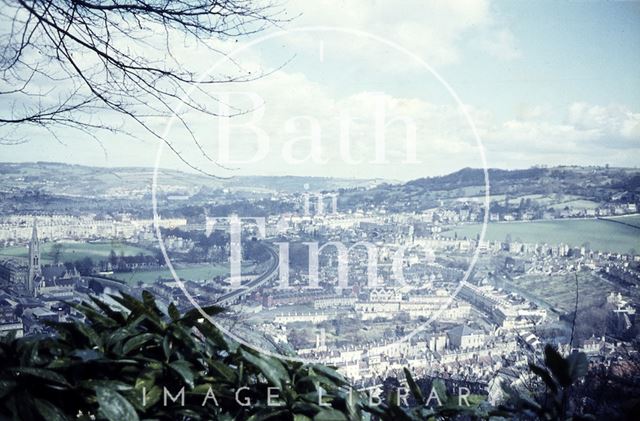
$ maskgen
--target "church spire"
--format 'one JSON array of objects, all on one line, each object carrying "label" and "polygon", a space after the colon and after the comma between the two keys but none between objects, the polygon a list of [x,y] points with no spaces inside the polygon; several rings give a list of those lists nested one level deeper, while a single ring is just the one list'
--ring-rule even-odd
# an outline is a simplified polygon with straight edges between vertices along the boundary
[{"label": "church spire", "polygon": [[33,296],[35,293],[36,278],[41,275],[39,241],[37,231],[37,224],[35,216],[34,218],[32,236],[29,246],[29,269],[26,287],[28,294]]},{"label": "church spire", "polygon": [[37,220],[34,216],[32,232],[32,236],[31,241],[34,242],[34,241],[37,242],[38,241],[37,232]]}]

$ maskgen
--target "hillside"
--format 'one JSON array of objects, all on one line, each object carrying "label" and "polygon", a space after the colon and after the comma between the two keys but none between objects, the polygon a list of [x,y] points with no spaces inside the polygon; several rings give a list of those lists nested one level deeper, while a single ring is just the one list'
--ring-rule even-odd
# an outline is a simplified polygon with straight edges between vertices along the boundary
[{"label": "hillside", "polygon": [[[481,200],[485,193],[484,172],[480,169],[465,168],[448,175],[418,179],[403,183],[374,180],[284,176],[244,176],[227,179],[218,179],[197,174],[164,169],[159,172],[158,190],[163,199],[179,201],[189,199],[189,204],[217,202],[232,207],[235,203],[269,198],[275,193],[302,193],[307,185],[313,191],[340,191],[340,205],[342,209],[363,208],[378,206],[396,211],[417,211],[434,207],[443,202],[466,200]],[[31,163],[0,163],[0,212],[4,214],[45,211],[76,212],[100,210],[138,212],[149,209],[153,169],[137,167],[104,168],[44,162]],[[549,168],[536,167],[518,170],[489,169],[491,199],[496,203],[533,199],[546,206],[563,208],[567,203],[573,206],[592,207],[604,203],[640,203],[640,170],[627,168],[562,166]]]},{"label": "hillside", "polygon": [[[535,197],[539,199],[543,197],[548,198],[549,205],[556,205],[571,201],[583,200],[592,203],[638,203],[640,199],[640,170],[628,168],[562,166],[548,168],[538,167],[514,170],[488,169],[491,201],[501,201]],[[465,168],[444,176],[416,179],[403,184],[383,184],[368,190],[353,190],[343,197],[343,203],[348,206],[359,204],[366,207],[370,205],[383,206],[391,210],[409,209],[416,210],[425,209],[437,206],[442,201],[468,199],[481,200],[486,192],[484,174],[482,169]]]},{"label": "hillside", "polygon": [[[122,167],[106,168],[46,162],[34,163],[0,163],[0,191],[5,193],[25,190],[50,195],[92,197],[115,197],[125,190],[129,192],[149,192],[153,176],[153,168],[133,167]],[[296,192],[304,190],[305,183],[312,190],[333,190],[341,188],[366,187],[379,184],[378,180],[347,179],[323,177],[273,176],[243,176],[224,179],[209,177],[204,175],[165,169],[160,169],[158,178],[160,187],[164,190],[182,191],[186,194],[192,194],[200,189],[263,190],[269,192]]]}]

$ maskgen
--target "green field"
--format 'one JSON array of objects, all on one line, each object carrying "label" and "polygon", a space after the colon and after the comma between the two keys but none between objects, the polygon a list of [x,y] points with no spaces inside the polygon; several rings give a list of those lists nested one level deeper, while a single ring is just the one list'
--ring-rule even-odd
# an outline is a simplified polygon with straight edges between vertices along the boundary
[{"label": "green field", "polygon": [[561,210],[567,207],[575,209],[596,209],[601,205],[597,202],[581,199],[572,200],[554,204],[549,206],[549,207],[557,210]]},{"label": "green field", "polygon": [[[536,194],[529,194],[520,196],[508,195],[511,204],[516,204],[523,199],[530,199],[544,206],[550,205],[551,206],[561,206],[561,209],[568,205],[576,207],[581,207],[582,205],[586,205],[590,207],[595,203],[587,200],[581,200],[581,196],[565,195],[562,198],[563,202],[559,203],[556,195]],[[490,194],[490,202],[504,202],[507,196],[504,194]],[[476,195],[469,196],[479,202],[484,200],[483,190]]]},{"label": "green field", "polygon": [[640,228],[640,214],[632,214],[634,215],[619,216],[606,218],[608,219],[622,222],[636,226]]},{"label": "green field", "polygon": [[[574,310],[576,293],[576,286],[574,274],[567,274],[565,275],[525,275],[514,278],[511,282],[515,286],[543,300],[550,305],[564,313],[569,313]],[[579,273],[578,278],[579,304],[579,309],[586,309],[597,304],[601,304],[602,300],[611,292],[618,292],[619,288],[604,280],[596,275],[588,273]]]},{"label": "green field", "polygon": [[[176,271],[180,278],[186,280],[208,280],[220,275],[226,275],[229,271],[228,265],[196,264],[190,264],[176,267]],[[145,270],[131,272],[115,273],[109,277],[120,279],[130,284],[135,284],[140,281],[144,283],[153,282],[159,278],[166,279],[172,279],[172,275],[168,268],[161,269]]]},{"label": "green field", "polygon": [[[640,215],[633,216],[612,218],[611,219],[633,225],[637,225],[639,228],[612,222],[594,219],[575,220],[571,219],[543,221],[519,222],[504,222],[488,224],[485,238],[490,241],[504,241],[507,235],[511,235],[512,240],[530,243],[539,243],[556,244],[563,243],[573,246],[579,246],[588,242],[592,250],[626,253],[633,249],[640,253]],[[441,234],[452,239],[457,232],[457,238],[475,238],[481,229],[482,224],[470,224],[453,228]]]},{"label": "green field", "polygon": [[[43,243],[40,245],[41,259],[43,263],[51,263],[53,260],[53,252],[54,244],[61,244],[60,262],[78,260],[87,257],[97,260],[102,260],[108,257],[112,249],[118,255],[123,254],[128,256],[142,254],[148,255],[153,254],[149,250],[120,242],[101,242],[91,243],[69,242],[61,242],[57,243]],[[3,248],[0,248],[0,257],[9,257],[28,258],[28,248],[26,245]]]}]

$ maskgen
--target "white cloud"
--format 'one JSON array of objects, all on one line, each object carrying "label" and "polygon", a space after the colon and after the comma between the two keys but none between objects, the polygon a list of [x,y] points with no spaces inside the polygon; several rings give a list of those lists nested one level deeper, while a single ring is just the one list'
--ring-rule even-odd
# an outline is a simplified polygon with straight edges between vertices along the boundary
[{"label": "white cloud", "polygon": [[569,108],[567,117],[567,121],[578,129],[585,131],[592,131],[601,136],[606,136],[635,141],[635,146],[640,136],[640,113],[635,113],[626,107],[621,105],[598,106],[589,104],[582,102],[578,102],[572,104]]},{"label": "white cloud", "polygon": [[[398,44],[419,56],[433,66],[440,66],[460,62],[464,53],[462,43],[464,34],[472,33],[483,41],[479,47],[497,58],[510,60],[519,57],[519,52],[515,46],[515,37],[507,29],[499,28],[495,25],[496,20],[492,13],[491,3],[487,0],[437,1],[427,3],[417,0],[399,2],[356,0],[351,1],[339,0],[331,0],[319,2],[297,0],[286,3],[288,10],[294,15],[302,13],[300,17],[293,20],[292,26],[310,26],[317,25],[334,26],[365,31],[375,34]],[[343,42],[334,46],[347,54],[362,54],[367,53],[355,42]]]},{"label": "white cloud", "polygon": [[[554,122],[548,115],[546,119],[538,118],[526,118],[509,120],[497,125],[487,134],[487,138],[496,142],[501,142],[502,146],[512,145],[518,148],[525,146],[530,151],[543,151],[547,153],[592,153],[592,148],[616,149],[635,148],[640,148],[640,113],[634,112],[627,107],[619,104],[603,106],[577,102],[571,104],[564,110],[554,110],[561,117]],[[532,114],[538,117],[546,114],[547,106],[531,107]]]},{"label": "white cloud", "polygon": [[[497,166],[511,167],[538,164],[599,164],[610,162],[618,165],[635,166],[640,158],[640,113],[634,112],[625,106],[617,104],[606,106],[594,105],[580,102],[571,104],[565,110],[555,110],[561,117],[555,121],[549,118],[521,119],[514,119],[492,125],[482,134],[491,160]],[[534,114],[545,115],[541,110],[548,110],[544,105],[538,110],[533,106]]]},{"label": "white cloud", "polygon": [[495,29],[486,31],[486,33],[480,36],[477,43],[477,47],[491,56],[500,60],[509,61],[517,59],[522,56],[521,52],[516,45],[517,43],[514,35],[509,29],[503,28],[501,29]]},{"label": "white cloud", "polygon": [[[311,81],[302,73],[280,70],[267,77],[250,83],[224,86],[224,91],[231,93],[230,100],[232,106],[244,109],[252,108],[247,92],[257,93],[260,97],[258,111],[242,116],[234,117],[231,156],[247,159],[257,152],[256,130],[242,126],[253,121],[269,136],[269,154],[260,162],[237,166],[244,173],[285,173],[302,175],[365,176],[388,177],[391,172],[395,172],[394,178],[414,178],[451,171],[457,166],[481,166],[474,139],[460,111],[455,106],[434,104],[419,98],[395,96],[387,92],[357,91],[353,93],[334,92],[333,87]],[[311,160],[295,165],[283,160],[282,152],[293,139],[309,138],[310,128],[307,116],[317,122],[321,144],[321,158],[329,163],[315,163]],[[219,119],[201,114],[197,115],[191,113],[185,121],[203,140],[212,156],[217,156],[220,144],[217,136],[220,123]],[[184,130],[176,125],[169,138],[178,144],[178,149],[188,154],[185,158],[200,165],[207,165]],[[387,164],[371,164],[375,159],[376,116],[380,106],[384,106],[384,135]],[[342,116],[349,119],[349,154],[361,164],[348,163],[342,154]],[[416,155],[420,163],[407,164],[407,139],[415,130]],[[292,150],[297,159],[307,156],[311,149],[311,140],[301,140]],[[471,114],[486,119],[483,111],[468,109]],[[255,121],[261,115],[261,121]]]},{"label": "white cloud", "polygon": [[550,118],[552,114],[552,110],[550,104],[540,104],[520,103],[516,108],[516,115],[517,119],[522,120],[532,120],[546,118]]}]

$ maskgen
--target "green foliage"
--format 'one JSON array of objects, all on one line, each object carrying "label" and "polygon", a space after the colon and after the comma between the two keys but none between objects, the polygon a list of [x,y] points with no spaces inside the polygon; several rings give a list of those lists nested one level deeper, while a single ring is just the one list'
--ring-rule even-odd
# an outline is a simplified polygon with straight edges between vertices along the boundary
[{"label": "green foliage", "polygon": [[[404,371],[410,395],[409,406],[392,395],[377,404],[371,404],[368,397],[349,389],[349,384],[336,370],[327,366],[286,361],[260,354],[225,337],[195,309],[182,314],[172,303],[163,313],[151,294],[145,291],[141,300],[125,294],[111,297],[120,305],[115,308],[95,298],[74,307],[86,320],[48,324],[56,331],[55,335],[18,338],[7,336],[0,339],[0,419],[39,420],[202,420],[209,419],[257,421],[270,419],[303,421],[376,419],[393,421],[435,419],[488,419],[490,415],[532,414],[545,419],[566,419],[568,389],[586,373],[587,364],[585,354],[573,354],[565,359],[550,346],[545,349],[545,367],[531,365],[531,370],[545,384],[548,393],[535,398],[515,395],[516,406],[490,409],[482,397],[472,395],[468,398],[469,406],[461,405],[458,396],[450,396],[441,380],[433,380],[430,393],[421,390],[409,371]],[[202,310],[213,317],[224,310],[213,305]],[[433,399],[434,390],[439,399]],[[251,404],[241,405],[246,400]]]},{"label": "green foliage", "polygon": [[[112,297],[122,308],[116,309],[97,299],[74,307],[86,317],[86,322],[49,323],[57,335],[20,338],[4,337],[0,343],[0,418],[39,420],[93,419],[114,421],[146,419],[230,419],[255,421],[265,419],[359,419],[362,412],[358,395],[349,401],[344,378],[330,367],[282,361],[256,353],[252,350],[228,340],[195,309],[182,314],[171,304],[166,315],[161,311],[150,293],[144,291],[142,301],[126,294]],[[236,391],[243,386],[239,400],[249,399],[252,405],[240,406],[236,399]],[[271,400],[280,406],[268,406],[268,387],[277,387]],[[211,316],[224,311],[218,307],[208,307],[203,310]],[[323,405],[319,405],[319,387],[321,387]]]},{"label": "green foliage", "polygon": [[365,405],[364,410],[376,416],[382,421],[407,421],[453,419],[477,419],[488,418],[488,414],[482,406],[484,398],[473,395],[469,395],[466,402],[459,402],[459,396],[453,396],[448,394],[445,384],[439,378],[433,381],[428,394],[424,394],[407,368],[404,369],[407,386],[416,404],[403,405],[400,401],[397,393],[393,393],[385,402],[377,406]]},{"label": "green foliage", "polygon": [[503,408],[495,413],[530,414],[540,419],[551,420],[565,420],[569,419],[578,420],[593,419],[588,415],[582,415],[572,412],[569,401],[571,387],[586,375],[588,366],[587,356],[581,352],[574,352],[564,358],[552,345],[546,345],[544,351],[544,366],[529,364],[530,371],[537,376],[544,386],[545,392],[536,396],[531,396],[511,390],[507,390],[513,397],[513,405]]}]

